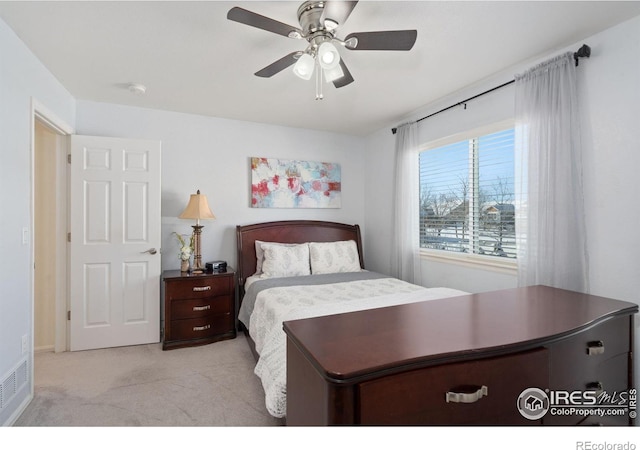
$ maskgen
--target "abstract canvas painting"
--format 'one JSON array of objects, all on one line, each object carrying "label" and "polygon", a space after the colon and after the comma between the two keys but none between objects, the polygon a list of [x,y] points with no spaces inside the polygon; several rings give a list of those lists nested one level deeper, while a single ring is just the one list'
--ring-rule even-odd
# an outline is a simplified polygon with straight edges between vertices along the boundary
[{"label": "abstract canvas painting", "polygon": [[255,208],[341,208],[341,164],[331,163],[252,157],[251,162],[252,184],[251,190],[252,194],[251,206]]}]

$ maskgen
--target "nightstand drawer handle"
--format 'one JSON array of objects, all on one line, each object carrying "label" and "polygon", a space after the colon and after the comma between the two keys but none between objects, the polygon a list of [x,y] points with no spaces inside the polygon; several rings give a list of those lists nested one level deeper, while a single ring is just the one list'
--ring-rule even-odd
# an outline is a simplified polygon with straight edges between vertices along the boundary
[{"label": "nightstand drawer handle", "polygon": [[211,326],[209,325],[204,325],[206,326],[193,327],[193,331],[203,331],[209,329],[210,329]]},{"label": "nightstand drawer handle", "polygon": [[473,403],[479,401],[483,397],[488,395],[488,390],[487,386],[462,386],[455,389],[466,391],[468,392],[446,392],[446,402],[463,403]]},{"label": "nightstand drawer handle", "polygon": [[195,306],[193,307],[193,311],[200,311],[209,310],[211,307],[211,305],[207,305],[203,306]]},{"label": "nightstand drawer handle", "polygon": [[196,292],[206,291],[211,290],[211,286],[204,286],[202,287],[193,287],[193,291]]},{"label": "nightstand drawer handle", "polygon": [[601,341],[592,341],[587,343],[587,354],[591,356],[592,355],[599,355],[604,353],[605,351],[604,343]]}]

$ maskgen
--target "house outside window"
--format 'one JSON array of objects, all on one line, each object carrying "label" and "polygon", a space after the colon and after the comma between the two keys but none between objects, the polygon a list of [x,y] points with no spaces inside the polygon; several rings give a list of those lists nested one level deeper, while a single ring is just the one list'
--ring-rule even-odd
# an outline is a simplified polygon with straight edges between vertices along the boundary
[{"label": "house outside window", "polygon": [[515,223],[514,129],[510,127],[496,132],[481,134],[424,150],[419,154],[420,180],[420,248],[463,254],[483,255],[500,258],[516,259]]}]

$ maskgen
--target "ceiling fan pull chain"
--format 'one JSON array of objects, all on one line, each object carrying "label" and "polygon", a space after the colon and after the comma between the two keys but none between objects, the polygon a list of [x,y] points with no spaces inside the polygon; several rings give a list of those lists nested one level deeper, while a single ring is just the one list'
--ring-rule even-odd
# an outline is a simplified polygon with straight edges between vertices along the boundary
[{"label": "ceiling fan pull chain", "polygon": [[320,67],[316,59],[316,68],[315,72],[316,76],[315,78],[316,84],[316,95],[315,99],[318,100],[323,100],[322,86],[322,82],[323,72],[322,67]]}]

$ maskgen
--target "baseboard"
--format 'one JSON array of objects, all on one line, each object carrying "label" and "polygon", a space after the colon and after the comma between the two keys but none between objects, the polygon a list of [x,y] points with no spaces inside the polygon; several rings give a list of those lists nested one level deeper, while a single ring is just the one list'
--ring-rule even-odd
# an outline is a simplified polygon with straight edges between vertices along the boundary
[{"label": "baseboard", "polygon": [[41,353],[48,352],[52,352],[55,350],[55,346],[53,345],[46,345],[48,346],[44,346],[36,347],[34,349],[34,353]]},{"label": "baseboard", "polygon": [[18,419],[26,409],[33,399],[34,397],[31,392],[22,402],[17,409],[13,412],[11,416],[9,416],[5,424],[0,425],[4,427],[9,427],[13,426]]}]

